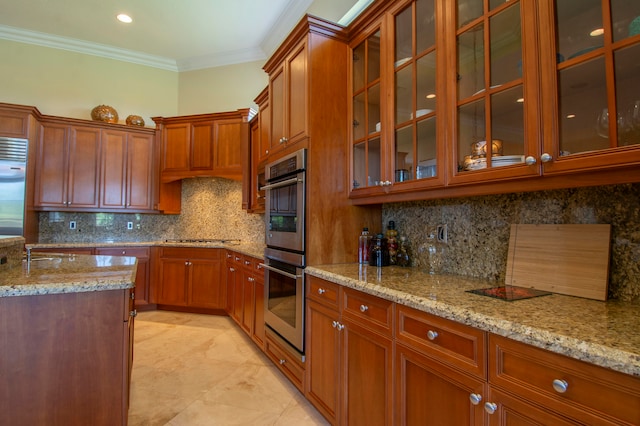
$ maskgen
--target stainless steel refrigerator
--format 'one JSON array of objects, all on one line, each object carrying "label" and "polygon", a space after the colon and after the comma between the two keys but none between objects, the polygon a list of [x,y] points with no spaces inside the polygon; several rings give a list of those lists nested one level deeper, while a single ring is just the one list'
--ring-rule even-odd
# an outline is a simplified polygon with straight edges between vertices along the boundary
[{"label": "stainless steel refrigerator", "polygon": [[25,177],[27,157],[27,151],[28,141],[24,139],[6,138],[0,136],[0,235],[13,235],[22,236],[23,232],[25,208]]}]

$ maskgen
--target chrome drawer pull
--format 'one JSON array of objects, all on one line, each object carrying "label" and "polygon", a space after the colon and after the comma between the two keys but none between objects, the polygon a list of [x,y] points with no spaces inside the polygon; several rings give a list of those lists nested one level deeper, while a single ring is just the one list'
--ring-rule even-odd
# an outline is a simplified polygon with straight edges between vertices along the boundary
[{"label": "chrome drawer pull", "polygon": [[564,393],[567,391],[568,387],[568,383],[564,380],[559,379],[555,379],[554,381],[553,379],[552,385],[555,391],[559,393]]},{"label": "chrome drawer pull", "polygon": [[427,338],[432,341],[436,339],[438,337],[438,333],[436,331],[430,330],[429,330],[427,334]]},{"label": "chrome drawer pull", "polygon": [[323,294],[327,291],[326,290],[322,288],[318,288],[317,292],[319,292],[317,293],[321,295]]},{"label": "chrome drawer pull", "polygon": [[363,313],[369,310],[368,306],[364,305],[360,305],[360,308],[359,308],[362,313]]},{"label": "chrome drawer pull", "polygon": [[280,359],[279,362],[280,365],[284,365],[286,361],[285,359]]}]

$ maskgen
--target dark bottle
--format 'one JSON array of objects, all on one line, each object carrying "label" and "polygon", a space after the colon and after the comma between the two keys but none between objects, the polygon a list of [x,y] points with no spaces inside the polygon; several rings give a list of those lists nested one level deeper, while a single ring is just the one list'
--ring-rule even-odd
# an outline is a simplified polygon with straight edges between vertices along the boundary
[{"label": "dark bottle", "polygon": [[372,239],[371,246],[369,257],[369,265],[374,266],[389,266],[389,253],[387,244],[387,240],[382,234],[378,234]]}]

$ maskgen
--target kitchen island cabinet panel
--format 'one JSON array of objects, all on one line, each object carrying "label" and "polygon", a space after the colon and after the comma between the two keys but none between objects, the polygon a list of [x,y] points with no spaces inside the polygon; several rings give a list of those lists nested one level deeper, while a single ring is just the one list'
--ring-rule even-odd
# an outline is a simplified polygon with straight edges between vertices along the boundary
[{"label": "kitchen island cabinet panel", "polygon": [[127,425],[130,355],[130,323],[134,320],[129,315],[129,289],[75,293],[8,297],[0,297],[0,375],[2,379],[0,386],[0,424],[40,426],[59,425]]}]

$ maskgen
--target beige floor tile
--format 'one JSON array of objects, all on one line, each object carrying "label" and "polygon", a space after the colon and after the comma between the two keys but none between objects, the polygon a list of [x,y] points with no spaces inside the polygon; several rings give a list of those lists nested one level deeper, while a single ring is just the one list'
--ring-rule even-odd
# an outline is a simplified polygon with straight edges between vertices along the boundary
[{"label": "beige floor tile", "polygon": [[189,314],[164,311],[139,312],[135,325],[134,360],[131,389],[131,404],[129,412],[129,426],[264,425],[327,425],[322,417],[239,328],[229,317]]}]

